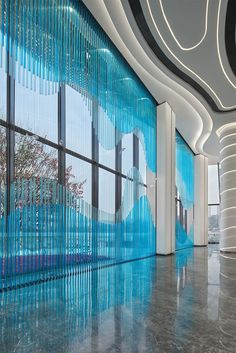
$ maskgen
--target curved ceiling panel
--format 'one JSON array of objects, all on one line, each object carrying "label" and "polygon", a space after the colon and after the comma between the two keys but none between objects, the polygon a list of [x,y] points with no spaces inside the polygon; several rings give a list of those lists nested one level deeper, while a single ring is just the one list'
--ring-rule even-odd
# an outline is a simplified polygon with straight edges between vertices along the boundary
[{"label": "curved ceiling panel", "polygon": [[226,16],[225,31],[225,42],[228,59],[230,66],[235,76],[236,76],[236,1],[234,0],[228,0],[227,12]]},{"label": "curved ceiling panel", "polygon": [[[225,3],[221,0],[217,0],[217,5],[207,1],[199,2],[192,0],[188,2],[191,6],[182,11],[182,19],[190,18],[193,22],[193,12],[188,8],[195,8],[196,15],[194,16],[198,18],[203,10],[202,4],[205,4],[205,22],[199,30],[204,33],[198,43],[194,42],[195,38],[193,30],[186,33],[186,20],[182,20],[182,32],[180,21],[178,19],[178,29],[176,34],[173,24],[171,27],[170,23],[176,21],[176,8],[178,1],[171,2],[159,0],[128,0],[138,26],[148,44],[157,57],[176,75],[189,84],[197,91],[201,94],[211,107],[213,111],[218,112],[232,111],[236,109],[236,81],[232,71],[229,66],[227,60],[223,59],[227,56],[221,51],[225,51],[224,46],[220,45],[221,40],[220,35],[224,31],[225,17]],[[192,47],[183,47],[177,37],[182,33],[182,38],[189,37],[189,42],[193,43]],[[168,17],[163,4],[168,4]],[[196,12],[196,6],[199,8]]]},{"label": "curved ceiling panel", "polygon": [[[139,0],[129,0],[129,3],[136,21],[140,31],[151,49],[160,61],[171,71],[180,78],[190,85],[202,95],[214,111],[220,112],[220,110],[215,102],[211,96],[200,84],[189,76],[183,71],[169,58],[158,44],[151,31],[144,15],[141,4]],[[158,33],[160,33],[159,30],[158,28]]]},{"label": "curved ceiling panel", "polygon": [[[173,0],[160,0],[159,2],[164,20],[172,36],[176,42],[180,49],[188,51],[194,49],[200,45],[205,39],[208,29],[209,4],[209,0],[200,2],[191,2],[188,0],[175,0],[173,3]],[[173,12],[175,13],[175,16],[172,16]],[[183,18],[185,19],[183,22]]]},{"label": "curved ceiling panel", "polygon": [[[195,153],[204,153],[210,157],[211,162],[218,160],[219,146],[215,130],[224,124],[236,119],[234,107],[228,111],[221,107],[218,101],[206,85],[189,73],[170,53],[163,42],[162,38],[166,40],[166,44],[177,54],[187,58],[189,54],[196,57],[189,63],[196,65],[201,57],[197,53],[205,46],[209,46],[209,40],[212,39],[209,49],[210,54],[215,57],[213,61],[200,59],[197,73],[205,78],[201,70],[202,66],[208,73],[212,72],[211,79],[214,84],[220,86],[221,99],[227,98],[228,100],[234,98],[235,90],[227,79],[227,76],[234,85],[235,75],[230,66],[225,47],[225,24],[227,5],[227,1],[215,0],[207,0],[199,2],[194,0],[142,0],[124,0],[111,2],[110,0],[83,0],[86,5],[138,75],[158,102],[168,101],[175,113],[177,128],[189,144]],[[199,23],[199,32],[187,30],[188,24],[184,23],[184,31],[181,31],[181,18],[173,18],[171,7],[174,3],[185,2],[197,4],[201,2],[201,7],[194,12],[198,18],[203,11],[207,13]],[[147,25],[146,29],[152,34],[152,40],[149,44],[137,23],[142,23],[143,17]],[[160,27],[160,35],[156,32],[155,21],[151,20],[148,4],[153,11]],[[138,18],[134,16],[134,10],[139,4],[141,8]],[[218,40],[218,47],[216,42],[217,28],[217,15],[219,15]],[[193,11],[186,9],[185,16],[193,17]],[[215,6],[214,17],[211,9],[217,2],[221,10],[218,14],[219,7]],[[209,26],[208,18],[214,18],[214,26]],[[158,45],[160,58],[152,49]],[[217,53],[220,49],[221,59],[221,64]],[[179,75],[173,71],[173,67],[177,68]],[[224,100],[224,104],[231,104],[231,101]],[[205,61],[210,67],[206,69]],[[165,65],[168,60],[169,68]],[[236,98],[232,103],[236,105]],[[218,65],[216,70],[214,62]],[[183,75],[187,79],[183,81]],[[163,16],[161,5],[164,11]],[[223,66],[225,73],[223,71],[221,65]],[[225,83],[227,80],[227,88]]]}]

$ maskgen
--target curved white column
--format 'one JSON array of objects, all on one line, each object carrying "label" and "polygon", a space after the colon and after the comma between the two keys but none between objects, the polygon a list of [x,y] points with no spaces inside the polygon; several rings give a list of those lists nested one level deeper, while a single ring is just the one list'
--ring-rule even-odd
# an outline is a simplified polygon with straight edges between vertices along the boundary
[{"label": "curved white column", "polygon": [[236,123],[231,123],[224,126],[218,130],[218,134],[220,139],[220,167],[221,165],[220,172],[221,199],[220,206],[220,228],[221,232],[220,237],[220,250],[227,252],[236,252]]}]

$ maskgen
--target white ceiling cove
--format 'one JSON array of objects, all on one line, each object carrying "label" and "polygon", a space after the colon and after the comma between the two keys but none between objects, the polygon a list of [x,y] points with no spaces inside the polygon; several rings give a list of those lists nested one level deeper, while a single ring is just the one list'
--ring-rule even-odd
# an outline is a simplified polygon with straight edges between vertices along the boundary
[{"label": "white ceiling cove", "polygon": [[[107,0],[84,0],[85,4],[138,75],[159,103],[167,101],[175,112],[177,128],[189,144],[195,153],[203,153],[209,157],[212,164],[218,160],[219,152],[219,142],[215,132],[220,126],[236,120],[236,79],[229,64],[225,47],[225,24],[227,5],[227,0]],[[151,46],[140,27],[134,12],[138,11],[138,3],[142,17],[142,21],[147,23],[152,40]],[[153,49],[156,44],[165,60],[156,55]],[[173,65],[176,70],[171,70]],[[166,64],[168,60],[171,66]],[[132,1],[133,6],[129,6]]]}]

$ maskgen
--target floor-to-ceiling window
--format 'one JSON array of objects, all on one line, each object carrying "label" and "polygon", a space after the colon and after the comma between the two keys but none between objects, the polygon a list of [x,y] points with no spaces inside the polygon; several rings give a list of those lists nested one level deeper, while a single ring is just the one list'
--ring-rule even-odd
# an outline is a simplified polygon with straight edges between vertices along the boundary
[{"label": "floor-to-ceiling window", "polygon": [[47,270],[46,278],[69,271],[68,265],[74,266],[81,265],[80,270],[86,266],[100,266],[155,254],[155,211],[150,206],[148,188],[156,185],[148,185],[147,178],[156,180],[156,103],[147,90],[82,3],[74,0],[52,0],[46,13],[41,1],[32,2],[1,0],[0,65],[0,95],[1,179],[0,248],[2,281],[0,287],[6,286],[6,278],[10,278],[10,286],[19,282],[15,275],[32,273]]},{"label": "floor-to-ceiling window", "polygon": [[194,155],[190,148],[178,132],[176,130],[176,250],[184,248],[193,246],[194,238]]},{"label": "floor-to-ceiling window", "polygon": [[220,229],[219,230],[220,210],[220,189],[219,191],[220,186],[219,169],[219,164],[214,164],[216,165],[209,165],[208,168],[208,242],[211,243],[219,243]]}]

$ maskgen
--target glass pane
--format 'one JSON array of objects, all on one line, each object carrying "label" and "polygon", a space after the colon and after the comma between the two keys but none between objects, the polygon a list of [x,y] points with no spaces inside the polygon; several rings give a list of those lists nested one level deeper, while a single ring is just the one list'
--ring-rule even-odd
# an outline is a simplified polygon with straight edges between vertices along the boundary
[{"label": "glass pane", "polygon": [[92,197],[91,186],[92,185],[91,178],[91,164],[88,163],[80,159],[67,154],[66,157],[66,184],[67,188],[75,194],[75,195],[80,197],[89,204],[91,205],[92,201]]},{"label": "glass pane", "polygon": [[128,175],[133,166],[133,134],[131,133],[129,134],[125,134],[122,139],[122,172],[124,175]]},{"label": "glass pane", "polygon": [[[15,263],[14,271],[19,274],[26,272],[31,272],[55,266],[52,258],[58,251],[56,237],[58,235],[59,221],[60,217],[57,211],[58,200],[59,202],[57,178],[58,180],[58,151],[51,147],[43,144],[34,136],[23,135],[19,133],[15,133],[15,179],[10,191],[10,202],[11,208],[10,212],[11,222],[9,222],[9,232],[8,245],[10,250],[10,255]],[[44,261],[42,260],[44,255]]]},{"label": "glass pane", "polygon": [[54,142],[57,142],[58,134],[58,94],[44,95],[25,87],[20,84],[16,82],[15,89],[15,124],[20,127],[24,129],[28,130],[38,135]]},{"label": "glass pane", "polygon": [[139,170],[141,177],[141,179],[144,184],[146,184],[146,159],[144,150],[143,145],[139,139]]},{"label": "glass pane", "polygon": [[0,69],[0,119],[5,120],[6,120],[6,89],[7,77],[5,72],[1,67]]},{"label": "glass pane", "polygon": [[193,246],[194,236],[194,154],[178,132],[176,132],[176,196],[178,200],[176,204],[176,249],[179,249]]},{"label": "glass pane", "polygon": [[220,215],[219,206],[208,206],[208,241],[211,243],[218,243],[219,241],[220,232],[219,225],[219,217]]},{"label": "glass pane", "polygon": [[88,102],[80,93],[69,86],[66,86],[66,144],[67,148],[83,155],[91,158],[91,152],[92,144],[91,146],[92,126],[92,119],[91,106],[89,107]]},{"label": "glass pane", "polygon": [[97,136],[99,144],[99,162],[104,165],[110,167],[111,169],[115,169],[115,157],[116,135],[116,131],[114,126],[110,120],[107,116],[107,115],[101,107],[99,107],[98,112],[99,114],[98,121]]},{"label": "glass pane", "polygon": [[[122,225],[119,231],[122,232],[117,236],[121,236],[122,252],[123,258],[137,258],[141,256],[147,256],[155,252],[155,229],[148,199],[146,192],[147,192],[147,188],[140,184],[138,179],[134,181],[128,179],[122,178],[122,204],[119,217],[122,221]],[[134,174],[134,179],[137,179]]]},{"label": "glass pane", "polygon": [[102,217],[105,221],[106,219],[106,213],[114,215],[115,213],[115,175],[107,171],[100,168],[99,169],[99,211],[101,215],[100,221]]},{"label": "glass pane", "polygon": [[34,177],[40,177],[53,180],[58,180],[58,154],[57,150],[47,145],[43,144],[34,136],[23,135],[16,132],[15,137],[15,179],[19,179],[24,178],[28,179]]},{"label": "glass pane", "polygon": [[115,168],[115,148],[114,148],[110,150],[104,149],[99,143],[99,163],[108,167],[114,170]]},{"label": "glass pane", "polygon": [[218,166],[216,165],[209,165],[208,168],[208,204],[218,204],[219,202],[219,185],[218,170]]}]

